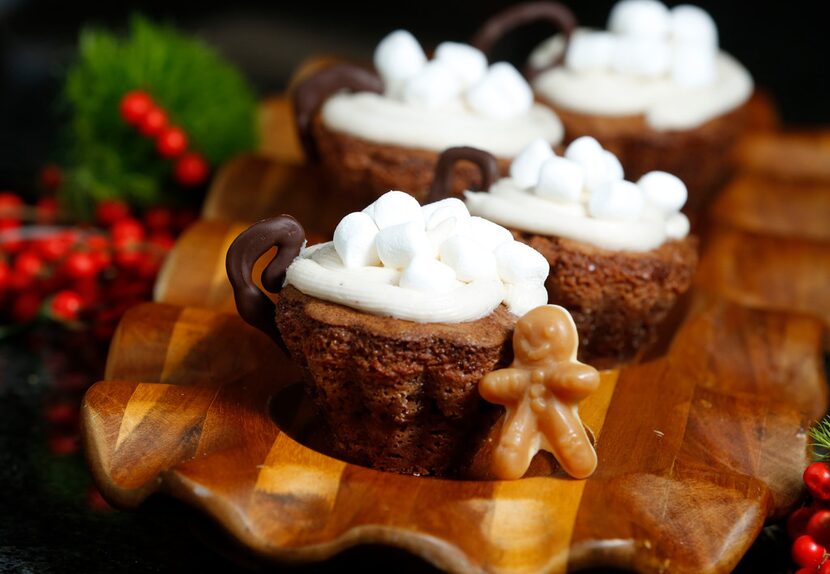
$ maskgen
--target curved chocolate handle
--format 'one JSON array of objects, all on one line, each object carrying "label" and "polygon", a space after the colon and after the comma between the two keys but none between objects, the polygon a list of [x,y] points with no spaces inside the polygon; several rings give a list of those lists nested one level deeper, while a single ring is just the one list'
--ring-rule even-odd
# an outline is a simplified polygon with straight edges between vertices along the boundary
[{"label": "curved chocolate handle", "polygon": [[243,232],[233,241],[226,255],[226,271],[233,289],[236,306],[240,315],[246,322],[267,334],[287,353],[286,347],[275,322],[275,305],[257,286],[252,279],[253,268],[256,261],[272,247],[277,246],[278,252],[262,273],[262,284],[269,292],[276,293],[282,290],[286,269],[299,254],[305,240],[304,230],[297,220],[287,214],[263,220],[253,225]]},{"label": "curved chocolate handle", "polygon": [[312,75],[297,86],[293,94],[293,102],[295,121],[301,143],[308,161],[316,161],[319,157],[318,150],[311,133],[311,124],[314,116],[327,98],[339,90],[346,89],[378,93],[383,93],[383,83],[377,74],[362,67],[351,64],[337,64],[326,68]]},{"label": "curved chocolate handle", "polygon": [[483,23],[470,43],[488,55],[494,45],[509,32],[521,26],[538,21],[548,21],[561,30],[565,38],[565,44],[562,56],[543,69],[526,68],[526,75],[531,79],[546,69],[559,65],[564,59],[571,36],[578,24],[572,11],[564,5],[557,2],[545,1],[533,1],[512,6],[493,16]]},{"label": "curved chocolate handle", "polygon": [[426,203],[431,203],[452,196],[452,187],[453,167],[458,160],[465,160],[474,163],[479,169],[482,177],[481,188],[486,191],[499,177],[498,163],[495,156],[483,150],[471,147],[462,146],[449,148],[444,151],[439,157],[436,167],[433,181],[426,199]]}]

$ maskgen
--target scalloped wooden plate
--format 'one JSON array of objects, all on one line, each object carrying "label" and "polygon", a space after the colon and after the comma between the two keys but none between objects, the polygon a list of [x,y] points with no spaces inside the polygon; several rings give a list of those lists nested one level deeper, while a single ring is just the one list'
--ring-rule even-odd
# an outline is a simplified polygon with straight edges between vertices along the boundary
[{"label": "scalloped wooden plate", "polygon": [[[273,559],[300,562],[320,561],[349,546],[378,543],[402,548],[452,572],[560,572],[594,566],[622,567],[642,572],[730,572],[768,519],[783,516],[801,497],[801,471],[807,463],[807,426],[827,409],[827,390],[822,361],[824,322],[796,312],[817,310],[826,321],[826,274],[830,245],[817,217],[804,227],[774,207],[788,200],[771,185],[763,192],[766,209],[752,209],[756,184],[734,185],[715,209],[715,227],[704,256],[690,309],[674,334],[663,340],[661,355],[647,362],[603,373],[601,390],[582,406],[583,418],[596,434],[600,468],[592,478],[578,482],[553,473],[537,459],[528,478],[512,482],[443,480],[382,473],[342,462],[305,445],[313,443],[314,415],[297,390],[298,371],[265,336],[246,325],[235,315],[223,265],[226,248],[246,222],[278,212],[297,212],[314,233],[325,236],[348,207],[331,202],[313,175],[297,164],[290,145],[284,162],[254,157],[239,158],[222,169],[208,198],[203,218],[181,238],[161,273],[153,303],[135,308],[124,317],[112,344],[105,380],[90,388],[83,407],[84,434],[93,475],[109,502],[133,508],[154,492],[166,493],[206,512],[253,552]],[[829,196],[800,188],[799,201],[786,213],[828,213]],[[772,209],[776,221],[765,227],[763,214]],[[773,240],[758,232],[771,228],[779,236]]]}]

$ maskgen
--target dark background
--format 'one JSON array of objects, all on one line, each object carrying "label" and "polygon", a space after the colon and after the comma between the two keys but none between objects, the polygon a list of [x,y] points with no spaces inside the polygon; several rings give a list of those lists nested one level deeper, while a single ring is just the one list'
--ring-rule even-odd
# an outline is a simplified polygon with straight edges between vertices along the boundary
[{"label": "dark background", "polygon": [[[367,61],[379,39],[393,28],[409,28],[427,49],[444,40],[468,40],[482,19],[510,3],[493,0],[386,2],[252,2],[182,1],[122,2],[0,0],[0,187],[24,191],[52,153],[60,118],[57,98],[63,71],[73,58],[78,29],[91,23],[123,28],[130,14],[138,11],[175,24],[206,39],[245,73],[262,96],[281,90],[295,66],[310,54],[331,53]],[[103,351],[90,358],[79,352],[65,358],[54,351],[32,352],[32,345],[55,349],[54,342],[25,341],[14,345],[0,345],[0,572],[107,572],[272,571],[281,569],[255,561],[213,529],[209,521],[170,501],[152,501],[136,514],[107,510],[95,496],[78,451],[58,456],[45,413],[51,401],[80,395],[102,365]],[[768,2],[711,0],[694,2],[708,10],[718,22],[722,47],[743,62],[761,85],[775,97],[786,123],[802,125],[830,124],[828,97],[828,57],[830,50],[825,1]],[[423,563],[386,549],[353,550],[322,568],[329,573],[346,570],[415,572],[428,569]],[[788,541],[775,526],[767,530],[738,570],[742,572],[786,572]],[[550,33],[542,25],[512,36],[497,48],[495,57],[521,63],[533,47]],[[603,27],[613,0],[572,0],[570,4],[584,25]],[[74,379],[71,389],[61,386]]]}]

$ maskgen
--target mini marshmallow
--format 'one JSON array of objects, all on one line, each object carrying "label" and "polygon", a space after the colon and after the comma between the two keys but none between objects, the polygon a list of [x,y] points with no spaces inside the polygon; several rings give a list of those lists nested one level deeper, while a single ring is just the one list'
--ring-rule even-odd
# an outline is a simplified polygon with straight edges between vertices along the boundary
[{"label": "mini marshmallow", "polygon": [[621,37],[617,41],[611,60],[611,67],[619,73],[650,78],[657,77],[667,74],[671,68],[672,62],[672,51],[668,42],[661,39],[634,37]]},{"label": "mini marshmallow", "polygon": [[565,61],[566,66],[573,70],[578,71],[605,69],[610,67],[617,40],[614,35],[608,32],[591,31],[575,33],[572,37],[568,46]]},{"label": "mini marshmallow", "polygon": [[460,78],[463,87],[467,88],[475,84],[483,78],[487,70],[487,58],[483,52],[467,44],[450,42],[443,42],[435,49],[434,59],[446,64]]},{"label": "mini marshmallow", "polygon": [[435,257],[435,250],[427,235],[422,223],[415,221],[390,226],[380,230],[375,241],[377,253],[384,266],[399,269],[405,268],[418,255],[429,257]]},{"label": "mini marshmallow", "polygon": [[454,217],[450,217],[441,221],[431,228],[426,231],[427,235],[436,253],[438,253],[443,243],[453,236],[459,235],[459,231],[463,229],[463,223],[461,223]]},{"label": "mini marshmallow", "polygon": [[420,205],[417,200],[408,194],[400,191],[389,191],[376,200],[373,204],[366,208],[364,212],[370,213],[379,229],[383,229],[390,226],[413,221],[418,222],[423,228],[423,218]]},{"label": "mini marshmallow", "polygon": [[682,239],[686,237],[690,230],[690,223],[687,217],[682,213],[677,212],[666,220],[665,232],[667,237],[670,239]]},{"label": "mini marshmallow", "polygon": [[592,192],[589,201],[589,212],[593,217],[607,219],[635,219],[640,215],[645,203],[642,190],[635,184],[624,180],[618,180],[605,183]]},{"label": "mini marshmallow", "polygon": [[466,100],[471,109],[484,116],[499,119],[508,119],[526,113],[533,105],[533,91],[527,82],[513,66],[503,61],[490,66],[484,77],[467,91]]},{"label": "mini marshmallow", "polygon": [[718,44],[718,32],[716,24],[712,17],[704,10],[696,6],[690,5],[679,5],[672,8],[670,16],[672,37],[676,43],[692,43],[716,48]]},{"label": "mini marshmallow", "polygon": [[604,150],[603,152],[605,167],[605,173],[609,180],[619,180],[624,178],[624,170],[622,165],[617,156],[608,150]]},{"label": "mini marshmallow", "polygon": [[679,85],[691,88],[708,86],[717,80],[717,48],[699,44],[690,43],[688,44],[678,44],[674,47],[671,71],[673,81]]},{"label": "mini marshmallow", "polygon": [[610,180],[606,173],[609,166],[606,158],[605,151],[595,138],[588,136],[582,136],[573,141],[566,149],[564,156],[582,167],[584,176],[584,186],[591,190]]},{"label": "mini marshmallow", "polygon": [[685,205],[688,195],[686,186],[681,179],[672,174],[661,171],[652,171],[641,177],[637,183],[641,190],[647,202],[655,207],[663,213],[667,214],[678,211]]},{"label": "mini marshmallow", "polygon": [[566,158],[554,156],[543,163],[535,190],[537,195],[561,201],[572,202],[579,200],[584,184],[584,175],[582,167],[578,164]]},{"label": "mini marshmallow", "polygon": [[458,97],[463,89],[460,79],[451,67],[439,60],[431,60],[418,73],[406,80],[402,90],[402,98],[404,102],[426,108],[436,108],[444,105]]},{"label": "mini marshmallow", "polygon": [[505,242],[497,248],[494,253],[499,276],[504,282],[514,284],[541,284],[547,279],[550,269],[550,265],[543,255],[526,244],[517,241]]},{"label": "mini marshmallow", "polygon": [[430,293],[439,293],[446,292],[456,286],[456,275],[453,269],[447,265],[431,257],[420,255],[413,258],[401,274],[399,282],[399,287]]},{"label": "mini marshmallow", "polygon": [[476,216],[472,216],[467,222],[460,231],[460,235],[470,238],[481,246],[490,251],[494,251],[500,245],[505,242],[514,240],[511,232],[505,228],[497,224],[483,218]]},{"label": "mini marshmallow", "polygon": [[396,30],[387,35],[377,46],[374,53],[374,64],[377,71],[386,84],[398,84],[416,75],[425,66],[427,59],[423,49],[413,35],[405,30]]},{"label": "mini marshmallow", "polygon": [[441,200],[425,205],[421,207],[422,214],[428,231],[434,228],[447,219],[452,217],[456,218],[459,222],[468,219],[470,216],[468,209],[462,200],[453,197]]},{"label": "mini marshmallow", "polygon": [[515,157],[510,166],[509,172],[511,178],[515,181],[517,185],[523,188],[530,188],[536,185],[539,180],[541,168],[543,164],[554,156],[550,143],[541,138],[537,138],[530,143]]},{"label": "mini marshmallow", "polygon": [[668,8],[660,2],[655,0],[622,0],[613,7],[609,15],[608,30],[623,35],[644,38],[650,38],[663,39],[669,34],[671,26],[671,18]]},{"label": "mini marshmallow", "polygon": [[441,246],[439,255],[442,261],[454,270],[456,276],[460,281],[467,282],[484,278],[495,278],[497,274],[496,260],[492,252],[486,249],[468,237],[455,236],[446,240]]},{"label": "mini marshmallow", "polygon": [[375,240],[379,230],[375,223],[370,216],[362,212],[354,212],[345,216],[336,227],[333,238],[334,247],[345,267],[354,268],[378,265],[380,261],[375,245]]}]

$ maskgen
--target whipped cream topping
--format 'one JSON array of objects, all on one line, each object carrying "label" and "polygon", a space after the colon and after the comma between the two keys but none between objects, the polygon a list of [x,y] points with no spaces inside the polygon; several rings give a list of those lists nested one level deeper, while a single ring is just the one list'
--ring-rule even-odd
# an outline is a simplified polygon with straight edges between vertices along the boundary
[{"label": "whipped cream topping", "polygon": [[[558,106],[583,113],[614,116],[643,115],[650,126],[661,130],[693,128],[742,105],[753,92],[753,78],[739,62],[718,48],[718,33],[715,23],[705,11],[694,6],[680,5],[670,10],[657,0],[623,0],[612,9],[607,31],[580,29],[574,33],[565,56],[565,65],[542,72],[534,81],[534,88],[540,96]],[[531,66],[544,68],[563,52],[564,40],[555,36],[538,47],[530,57]]]},{"label": "whipped cream topping", "polygon": [[486,192],[465,192],[466,204],[470,212],[505,226],[532,233],[567,238],[610,250],[645,251],[655,249],[668,240],[681,239],[689,234],[689,221],[680,211],[687,199],[687,189],[680,179],[665,172],[656,171],[646,174],[636,183],[626,181],[619,161],[593,138],[583,137],[571,142],[563,157],[556,156],[542,141],[532,142],[512,163],[509,177],[500,179]]},{"label": "whipped cream topping", "polygon": [[408,194],[391,190],[361,212],[354,212],[343,218],[335,230],[333,241],[304,249],[286,271],[286,282],[308,295],[373,314],[417,322],[457,323],[477,320],[488,315],[501,304],[505,304],[510,312],[519,317],[535,307],[548,303],[544,284],[549,272],[549,265],[543,256],[528,246],[515,241],[507,229],[479,217],[472,217],[463,202],[453,198],[422,206]]},{"label": "whipped cream topping", "polygon": [[487,58],[482,52],[466,44],[447,42],[438,45],[433,60],[428,60],[419,43],[408,31],[396,30],[382,40],[375,51],[374,62],[385,88],[383,95],[367,93],[342,93],[329,98],[322,108],[322,121],[329,129],[350,134],[373,142],[438,151],[454,146],[468,145],[482,148],[501,156],[514,157],[529,141],[542,137],[554,145],[562,141],[563,129],[558,117],[547,107],[534,103],[532,89],[518,71],[509,63],[499,62],[488,66]]}]

